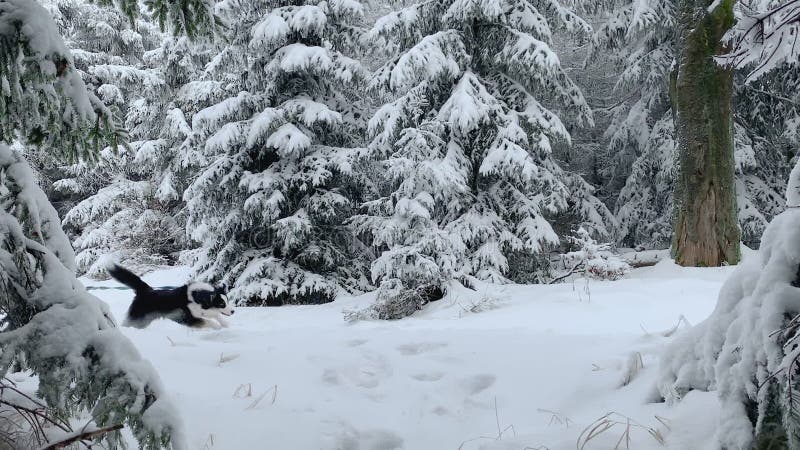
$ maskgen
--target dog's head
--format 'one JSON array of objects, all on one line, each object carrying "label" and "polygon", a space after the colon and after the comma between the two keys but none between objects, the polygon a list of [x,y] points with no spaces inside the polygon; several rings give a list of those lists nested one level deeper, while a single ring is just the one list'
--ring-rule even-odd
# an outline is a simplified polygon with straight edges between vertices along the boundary
[{"label": "dog's head", "polygon": [[188,293],[189,301],[199,305],[198,311],[205,317],[211,317],[220,314],[226,316],[231,316],[234,312],[233,307],[229,304],[227,296],[227,288],[225,285],[215,286],[205,283],[197,283],[191,283],[188,287]]}]

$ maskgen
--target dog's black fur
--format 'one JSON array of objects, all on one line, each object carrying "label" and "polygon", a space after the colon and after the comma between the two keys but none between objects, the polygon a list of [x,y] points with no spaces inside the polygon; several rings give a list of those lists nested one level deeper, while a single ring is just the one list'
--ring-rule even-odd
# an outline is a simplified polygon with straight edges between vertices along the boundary
[{"label": "dog's black fur", "polygon": [[129,287],[135,291],[134,299],[128,310],[125,325],[140,328],[145,328],[154,320],[160,318],[166,318],[187,326],[200,328],[207,327],[220,328],[228,325],[221,316],[228,316],[233,314],[233,309],[229,307],[226,296],[227,291],[224,286],[214,287],[205,283],[190,283],[174,288],[153,288],[127,269],[112,263],[107,268],[110,275],[119,282]]}]

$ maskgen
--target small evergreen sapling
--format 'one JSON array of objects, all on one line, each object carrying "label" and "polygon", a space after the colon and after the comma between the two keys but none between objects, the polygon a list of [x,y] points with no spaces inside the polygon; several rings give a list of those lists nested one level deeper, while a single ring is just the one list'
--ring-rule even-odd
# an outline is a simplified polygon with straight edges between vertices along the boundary
[{"label": "small evergreen sapling", "polygon": [[601,280],[617,280],[621,278],[631,270],[630,265],[620,256],[613,251],[611,243],[599,243],[591,237],[588,231],[581,227],[576,231],[575,235],[568,240],[578,249],[562,255],[562,260],[565,267],[570,268],[569,273],[583,273],[589,278]]}]

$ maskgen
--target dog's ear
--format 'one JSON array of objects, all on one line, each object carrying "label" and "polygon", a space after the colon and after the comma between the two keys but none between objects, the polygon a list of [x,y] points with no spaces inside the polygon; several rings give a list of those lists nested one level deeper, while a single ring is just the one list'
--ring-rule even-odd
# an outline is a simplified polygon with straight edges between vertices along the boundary
[{"label": "dog's ear", "polygon": [[216,288],[216,293],[221,294],[226,294],[228,293],[228,289],[226,285],[224,283],[219,285]]},{"label": "dog's ear", "polygon": [[203,290],[200,290],[192,292],[192,300],[206,309],[211,307],[213,297],[213,293],[208,291]]}]

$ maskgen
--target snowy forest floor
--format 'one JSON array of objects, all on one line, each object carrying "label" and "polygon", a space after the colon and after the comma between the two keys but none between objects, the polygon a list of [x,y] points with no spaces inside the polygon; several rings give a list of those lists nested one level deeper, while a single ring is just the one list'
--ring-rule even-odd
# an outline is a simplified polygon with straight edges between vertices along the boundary
[{"label": "snowy forest floor", "polygon": [[[654,402],[659,352],[673,338],[662,336],[683,316],[694,325],[712,313],[720,287],[733,268],[686,269],[664,260],[654,267],[637,269],[617,282],[578,281],[552,286],[486,286],[470,298],[464,295],[439,301],[413,317],[401,321],[345,323],[341,311],[369,303],[370,295],[341,299],[329,305],[238,309],[228,329],[193,331],[163,319],[144,330],[122,328],[145,356],[155,365],[184,418],[190,448],[216,450],[267,449],[434,449],[574,449],[581,433],[608,412],[616,413],[608,418],[621,422],[590,440],[584,449],[609,449],[630,432],[630,447],[639,450],[662,448],[650,432],[662,433],[669,449],[702,449],[711,443],[719,412],[714,393],[692,393],[675,407]],[[100,289],[92,291],[108,303],[121,321],[133,293],[124,290]],[[178,268],[155,272],[143,277],[152,285],[176,285],[186,280],[187,270]],[[638,366],[639,354],[644,367],[627,386],[623,386],[630,365]],[[91,287],[113,287],[117,283],[84,281]]]}]

